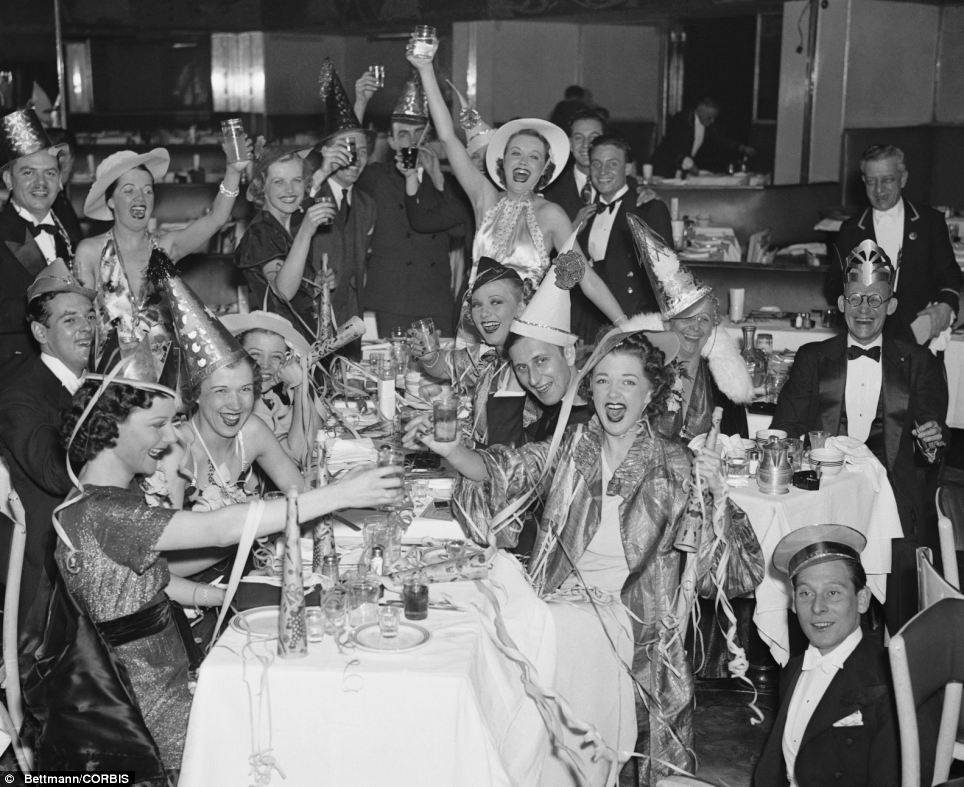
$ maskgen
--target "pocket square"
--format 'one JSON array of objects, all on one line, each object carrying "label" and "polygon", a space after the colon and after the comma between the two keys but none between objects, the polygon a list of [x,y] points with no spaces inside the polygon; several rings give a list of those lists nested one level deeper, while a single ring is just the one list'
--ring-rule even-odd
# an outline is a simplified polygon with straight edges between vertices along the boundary
[{"label": "pocket square", "polygon": [[834,727],[848,727],[863,726],[863,720],[861,711],[859,710],[839,720],[832,725]]}]

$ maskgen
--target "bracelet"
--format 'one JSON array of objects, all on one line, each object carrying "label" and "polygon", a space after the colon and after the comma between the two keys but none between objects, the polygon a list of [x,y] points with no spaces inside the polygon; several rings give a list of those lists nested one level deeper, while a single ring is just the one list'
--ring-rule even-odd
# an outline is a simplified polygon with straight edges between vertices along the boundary
[{"label": "bracelet", "polygon": [[219,193],[227,197],[236,198],[240,192],[240,188],[233,191],[230,190],[221,182],[218,189]]},{"label": "bracelet", "polygon": [[[209,586],[202,583],[197,583],[194,588],[192,595],[192,602],[195,609],[199,611],[201,606],[210,606],[210,597],[206,592]],[[198,594],[201,590],[206,591],[201,594],[202,597],[199,604]]]}]

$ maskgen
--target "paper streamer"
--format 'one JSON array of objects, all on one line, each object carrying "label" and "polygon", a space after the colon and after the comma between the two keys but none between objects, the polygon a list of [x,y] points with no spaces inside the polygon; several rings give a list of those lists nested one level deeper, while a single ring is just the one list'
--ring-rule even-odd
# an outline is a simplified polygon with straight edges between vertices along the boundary
[{"label": "paper streamer", "polygon": [[300,549],[300,530],[298,522],[298,491],[296,487],[290,487],[286,493],[287,507],[284,540],[284,552],[282,570],[282,589],[279,616],[279,628],[278,655],[284,658],[303,657],[308,653],[304,597],[302,581],[302,565]]}]

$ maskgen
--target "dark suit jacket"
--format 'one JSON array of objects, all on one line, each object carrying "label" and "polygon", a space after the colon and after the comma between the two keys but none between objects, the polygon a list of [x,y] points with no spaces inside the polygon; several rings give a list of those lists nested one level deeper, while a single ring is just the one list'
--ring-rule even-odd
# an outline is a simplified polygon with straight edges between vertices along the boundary
[{"label": "dark suit jacket", "polygon": [[[319,226],[313,237],[308,260],[314,271],[320,271],[323,263],[322,255],[327,253],[329,268],[336,273],[337,284],[330,298],[339,324],[353,316],[362,316],[362,295],[371,247],[377,212],[374,199],[356,185],[351,190],[351,206],[347,220],[339,212],[329,226]],[[319,193],[335,199],[327,181]]]},{"label": "dark suit jacket", "polygon": [[[886,468],[896,499],[905,536],[930,543],[929,523],[932,517],[934,491],[939,463],[929,466],[916,462],[916,442],[911,432],[917,423],[935,420],[944,427],[948,401],[947,388],[940,362],[928,351],[910,342],[885,334],[882,349],[882,401],[884,420],[884,452],[879,458]],[[785,430],[792,435],[799,435],[811,430],[824,430],[833,435],[839,434],[844,407],[847,366],[846,351],[847,335],[840,335],[824,341],[805,345],[798,351],[787,382],[781,392],[771,427]]]},{"label": "dark suit jacket", "polygon": [[542,195],[548,200],[554,202],[563,208],[572,223],[577,214],[584,204],[576,184],[574,173],[575,164],[571,156],[568,163],[558,177],[543,190]]},{"label": "dark suit jacket", "polygon": [[[695,136],[695,109],[675,114],[668,122],[666,133],[654,152],[651,161],[655,175],[663,177],[673,177],[681,165],[684,158],[690,156]],[[733,161],[738,151],[738,143],[725,137],[721,132],[716,122],[705,129],[703,141],[694,159],[695,163],[699,168],[714,171],[723,171],[727,164]]]},{"label": "dark suit jacket", "polygon": [[[831,682],[816,708],[804,734],[795,764],[795,776],[800,787],[825,787],[830,784],[845,787],[896,787],[900,784],[899,743],[887,652],[866,635]],[[754,774],[754,787],[786,787],[788,781],[782,743],[790,700],[802,671],[803,656],[799,656],[790,661],[781,676],[780,705],[773,727]],[[833,727],[835,723],[860,710],[863,726]]]},{"label": "dark suit jacket", "polygon": [[374,163],[367,166],[357,186],[371,195],[377,207],[378,217],[372,241],[372,249],[363,299],[366,308],[410,315],[415,318],[440,311],[450,312],[453,301],[449,253],[452,235],[464,235],[464,226],[471,218],[450,180],[446,178],[444,192],[438,193],[428,174],[424,176],[416,197],[432,205],[435,216],[420,223],[420,227],[431,227],[431,231],[419,231],[410,220],[411,210],[407,208],[404,177],[392,166]]},{"label": "dark suit jacket", "polygon": [[[41,587],[45,571],[53,572],[51,514],[72,487],[67,475],[65,453],[60,441],[61,410],[71,406],[71,395],[36,354],[17,356],[0,366],[0,449],[9,468],[13,487],[19,494],[26,513],[27,537],[21,588],[20,609],[21,629],[30,604]],[[0,540],[0,561],[5,569],[9,553],[9,538],[5,537]]]},{"label": "dark suit jacket", "polygon": [[[636,195],[631,187],[620,202],[607,245],[605,259],[594,261],[595,270],[608,287],[627,315],[658,311],[658,306],[647,275],[641,266],[626,216],[631,213],[639,217],[657,233],[671,244],[672,234],[670,216],[666,206],[661,200],[652,200],[639,207],[635,206]],[[573,330],[587,342],[593,342],[597,331],[607,320],[578,288],[571,289]],[[589,255],[588,242],[594,219],[588,221],[578,237],[579,246]]]},{"label": "dark suit jacket", "polygon": [[[34,353],[34,347],[26,327],[26,290],[47,263],[39,247],[27,228],[27,223],[14,209],[10,200],[0,211],[0,363],[18,353]],[[80,240],[79,236],[71,236],[68,223],[62,222],[74,247]],[[57,202],[53,208],[57,212]]]},{"label": "dark suit jacket", "polygon": [[[964,279],[955,258],[944,218],[939,212],[926,206],[913,203],[904,199],[905,220],[896,295],[898,304],[897,310],[887,321],[895,324],[905,338],[910,336],[909,327],[919,311],[933,301],[947,303],[955,313],[959,313],[959,295]],[[825,293],[829,302],[836,305],[836,300],[843,290],[842,272],[847,256],[862,240],[869,239],[876,241],[872,208],[867,208],[859,216],[846,220],[838,233],[825,284]]]}]

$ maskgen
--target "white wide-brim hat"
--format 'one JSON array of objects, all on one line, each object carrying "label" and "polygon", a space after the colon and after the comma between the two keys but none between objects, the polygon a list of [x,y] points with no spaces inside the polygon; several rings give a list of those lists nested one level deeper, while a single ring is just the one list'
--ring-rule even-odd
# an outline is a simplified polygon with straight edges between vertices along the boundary
[{"label": "white wide-brim hat", "polygon": [[281,336],[288,347],[303,358],[307,358],[310,352],[310,345],[304,336],[294,328],[291,322],[282,316],[271,312],[258,310],[243,314],[230,314],[224,315],[220,318],[225,327],[236,337],[248,331],[257,330],[275,333]]},{"label": "white wide-brim hat", "polygon": [[170,156],[166,148],[156,148],[148,152],[139,154],[134,151],[126,150],[117,152],[104,159],[96,168],[95,180],[91,187],[84,204],[84,215],[92,220],[111,221],[113,216],[106,203],[105,193],[108,187],[115,182],[125,173],[138,167],[143,166],[148,170],[156,182],[166,174],[170,164]]},{"label": "white wide-brim hat", "polygon": [[570,152],[569,138],[560,127],[546,120],[538,118],[520,118],[505,123],[491,134],[486,152],[486,165],[488,173],[495,183],[501,183],[498,164],[498,160],[503,158],[506,145],[510,138],[517,132],[528,129],[538,132],[548,141],[550,148],[550,158],[554,165],[554,170],[546,186],[557,178],[567,162]]}]

